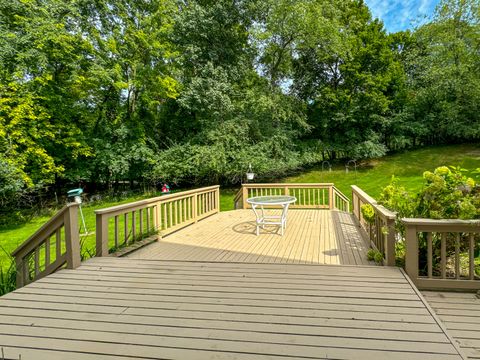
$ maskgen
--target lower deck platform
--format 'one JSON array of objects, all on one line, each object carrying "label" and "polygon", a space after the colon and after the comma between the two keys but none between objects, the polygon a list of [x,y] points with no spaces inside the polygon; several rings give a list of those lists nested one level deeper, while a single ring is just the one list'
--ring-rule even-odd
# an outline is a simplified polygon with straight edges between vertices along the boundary
[{"label": "lower deck platform", "polygon": [[474,293],[444,292],[434,291],[423,291],[422,294],[439,317],[449,333],[455,340],[469,359],[480,359],[480,298]]},{"label": "lower deck platform", "polygon": [[170,261],[121,258],[94,258],[85,262],[77,269],[60,271],[0,298],[0,345],[5,359],[65,360],[140,359],[268,359],[443,360],[463,359],[458,349],[436,316],[400,269],[370,266],[337,266],[323,265]]}]

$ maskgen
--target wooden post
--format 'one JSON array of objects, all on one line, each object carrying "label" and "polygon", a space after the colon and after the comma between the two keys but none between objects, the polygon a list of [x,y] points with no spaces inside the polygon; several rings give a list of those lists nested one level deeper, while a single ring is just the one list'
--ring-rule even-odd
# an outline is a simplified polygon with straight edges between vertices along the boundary
[{"label": "wooden post", "polygon": [[198,209],[197,200],[198,194],[194,193],[192,199],[192,211],[193,219],[195,223],[198,222],[198,218],[197,220],[198,214]]},{"label": "wooden post", "polygon": [[216,205],[215,203],[216,209],[216,213],[219,213],[220,211],[220,188],[218,187],[215,192],[215,199]]},{"label": "wooden post", "polygon": [[405,269],[408,275],[413,282],[416,283],[418,276],[418,247],[417,230],[415,225],[405,224],[406,232],[406,242],[405,265]]},{"label": "wooden post", "polygon": [[334,209],[334,204],[335,206],[334,202],[333,193],[333,187],[331,184],[329,187],[329,210]]},{"label": "wooden post", "polygon": [[385,243],[384,247],[385,251],[385,265],[390,266],[395,266],[395,241],[396,243],[395,234],[396,236],[395,227],[395,219],[390,218],[386,218],[386,225],[388,233],[387,234],[385,238],[386,243]]},{"label": "wooden post", "polygon": [[17,256],[15,257],[16,269],[16,285],[17,289],[24,286],[25,285],[24,274],[24,266],[23,259],[21,256]]},{"label": "wooden post", "polygon": [[108,256],[109,249],[108,246],[108,219],[105,215],[101,214],[96,214],[96,257]]},{"label": "wooden post", "polygon": [[244,185],[242,185],[242,209],[247,209],[248,203],[247,204],[248,192],[248,188]]},{"label": "wooden post", "polygon": [[78,204],[74,203],[70,204],[67,210],[64,215],[65,238],[66,252],[66,256],[67,268],[74,269],[80,266],[81,259],[80,252],[79,230],[78,221]]},{"label": "wooden post", "polygon": [[161,202],[157,202],[155,206],[155,231],[156,229],[159,233],[160,232],[162,228],[161,211]]}]

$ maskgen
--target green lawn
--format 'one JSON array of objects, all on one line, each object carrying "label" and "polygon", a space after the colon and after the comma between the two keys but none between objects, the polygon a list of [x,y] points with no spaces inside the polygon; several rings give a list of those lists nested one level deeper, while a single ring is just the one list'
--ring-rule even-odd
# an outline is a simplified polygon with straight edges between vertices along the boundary
[{"label": "green lawn", "polygon": [[[384,186],[388,184],[393,174],[399,178],[401,184],[411,191],[419,189],[422,185],[422,173],[426,170],[432,170],[436,167],[443,165],[459,165],[470,170],[480,168],[480,145],[461,145],[457,146],[434,147],[387,156],[361,165],[356,172],[352,169],[346,174],[344,165],[335,165],[331,172],[326,171],[322,172],[320,167],[305,172],[299,175],[280,180],[286,182],[333,182],[346,195],[351,196],[350,185],[355,184],[374,197],[378,196]],[[39,228],[44,222],[48,220],[49,216],[39,216],[26,223],[8,227],[0,228],[0,245],[3,250],[0,255],[0,265],[3,269],[11,263],[7,254],[12,251]],[[84,210],[88,231],[94,231],[95,221],[94,210],[141,199],[147,197],[147,195],[124,198],[120,201],[113,200],[84,205]],[[224,211],[233,209],[233,199],[236,193],[236,189],[222,189],[221,194],[221,210]],[[91,234],[83,240],[88,248],[93,249],[95,242],[95,235]]]},{"label": "green lawn", "polygon": [[349,174],[345,172],[345,164],[334,166],[331,172],[323,171],[319,168],[315,168],[300,175],[284,179],[284,182],[331,182],[345,194],[351,198],[351,185],[357,185],[374,198],[378,196],[384,187],[388,185],[393,175],[399,179],[399,183],[410,191],[415,191],[420,189],[423,183],[422,173],[427,170],[433,171],[436,167],[444,165],[460,166],[469,170],[480,168],[480,144],[478,145],[465,145],[434,147],[396,154],[373,160],[359,166],[356,173],[350,166]]}]

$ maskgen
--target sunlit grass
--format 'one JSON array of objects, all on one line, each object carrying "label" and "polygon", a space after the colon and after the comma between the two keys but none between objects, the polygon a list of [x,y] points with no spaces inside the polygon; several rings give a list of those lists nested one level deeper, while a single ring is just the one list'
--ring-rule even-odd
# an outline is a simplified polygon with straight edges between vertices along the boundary
[{"label": "sunlit grass", "polygon": [[[480,145],[459,145],[453,146],[433,147],[391,155],[380,159],[373,160],[360,164],[355,172],[351,166],[350,171],[346,174],[344,164],[334,164],[332,171],[322,171],[320,166],[304,172],[298,175],[280,180],[286,182],[332,182],[344,193],[350,198],[351,194],[350,185],[355,184],[359,186],[373,197],[378,197],[381,191],[390,181],[393,175],[397,177],[402,185],[408,190],[415,191],[421,188],[423,182],[422,175],[425,170],[431,170],[442,165],[449,165],[460,166],[470,170],[480,168]],[[6,270],[10,265],[11,261],[7,253],[11,253],[14,249],[30,236],[51,217],[49,216],[38,216],[25,223],[0,228],[0,246],[5,250],[0,252],[0,267]],[[89,235],[83,237],[84,247],[92,252],[95,247],[95,210],[154,196],[157,194],[145,194],[126,197],[120,200],[115,199],[83,204],[83,210]],[[233,200],[238,189],[221,189],[220,208],[224,211],[233,209]],[[83,225],[81,229],[83,234]]]}]

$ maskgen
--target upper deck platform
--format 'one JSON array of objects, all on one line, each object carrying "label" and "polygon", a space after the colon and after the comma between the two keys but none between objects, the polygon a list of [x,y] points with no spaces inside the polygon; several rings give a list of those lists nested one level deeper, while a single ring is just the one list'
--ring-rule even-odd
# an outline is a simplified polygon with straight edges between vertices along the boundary
[{"label": "upper deck platform", "polygon": [[251,209],[222,212],[181,230],[133,253],[129,257],[141,259],[196,261],[267,263],[325,264],[362,265],[374,265],[367,260],[366,252],[369,248],[352,215],[346,212],[334,210],[290,210],[288,214],[288,225],[284,236],[280,236],[277,226],[270,226],[261,231],[259,236],[255,236],[255,216]]}]

